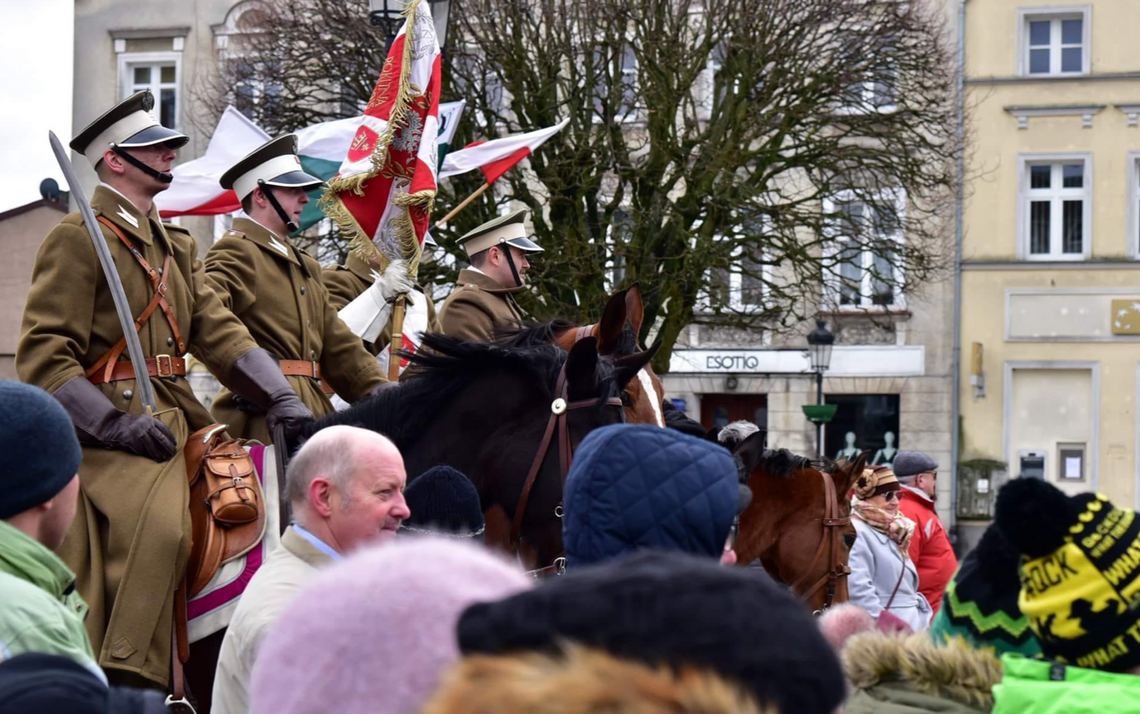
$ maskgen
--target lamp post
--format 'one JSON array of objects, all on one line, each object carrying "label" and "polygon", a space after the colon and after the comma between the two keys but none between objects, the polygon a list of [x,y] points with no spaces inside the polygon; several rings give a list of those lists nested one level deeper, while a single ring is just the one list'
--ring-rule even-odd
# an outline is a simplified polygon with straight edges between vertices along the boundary
[{"label": "lamp post", "polygon": [[[401,15],[405,6],[405,0],[369,0],[369,16],[370,24],[375,27],[381,27],[387,40],[385,55],[395,39],[403,22]],[[449,23],[452,0],[423,0],[430,5],[432,16],[435,26],[437,37],[441,50],[446,47],[446,39]]]},{"label": "lamp post", "polygon": [[[810,366],[816,376],[817,396],[816,405],[823,405],[823,375],[829,369],[835,336],[826,328],[825,321],[817,319],[815,329],[806,336],[809,347]],[[825,419],[815,420],[817,433],[817,455],[822,457],[822,430]]]}]

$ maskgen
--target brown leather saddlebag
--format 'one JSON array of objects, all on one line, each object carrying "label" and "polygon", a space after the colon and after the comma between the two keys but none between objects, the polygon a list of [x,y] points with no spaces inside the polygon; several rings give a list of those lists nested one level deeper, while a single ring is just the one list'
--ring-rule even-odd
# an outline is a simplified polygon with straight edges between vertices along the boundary
[{"label": "brown leather saddlebag", "polygon": [[245,554],[261,541],[266,527],[266,510],[263,492],[251,458],[242,441],[229,439],[224,424],[214,424],[189,436],[185,452],[190,492],[190,510],[192,525],[192,547],[186,573],[188,596],[193,597],[203,590],[222,564]]}]

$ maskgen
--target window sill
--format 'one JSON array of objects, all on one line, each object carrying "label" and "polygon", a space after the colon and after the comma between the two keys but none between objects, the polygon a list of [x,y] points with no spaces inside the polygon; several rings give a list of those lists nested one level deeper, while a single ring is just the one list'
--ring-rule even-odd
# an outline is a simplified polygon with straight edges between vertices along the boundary
[{"label": "window sill", "polygon": [[907,318],[911,317],[911,311],[904,306],[868,306],[864,307],[858,306],[842,306],[842,307],[818,311],[816,315],[837,317],[866,315],[876,317],[881,317],[885,316]]}]

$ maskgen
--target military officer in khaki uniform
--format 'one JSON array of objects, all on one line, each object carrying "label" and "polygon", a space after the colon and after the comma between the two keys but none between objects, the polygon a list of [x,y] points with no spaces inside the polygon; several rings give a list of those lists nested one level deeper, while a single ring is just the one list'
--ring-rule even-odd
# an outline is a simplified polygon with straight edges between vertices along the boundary
[{"label": "military officer in khaki uniform", "polygon": [[[335,309],[340,310],[357,298],[373,285],[380,272],[354,253],[350,253],[345,265],[335,265],[323,270],[322,279],[328,290],[331,302]],[[390,323],[383,328],[375,342],[364,342],[365,347],[372,355],[379,355],[391,341],[391,327]],[[428,323],[427,332],[441,332],[435,303],[425,293],[422,298],[426,304]],[[411,302],[421,298],[410,295],[406,298]],[[424,293],[423,288],[417,288],[420,293]]]},{"label": "military officer in khaki uniform", "polygon": [[[365,397],[386,381],[386,376],[361,341],[338,316],[322,281],[320,263],[294,246],[288,236],[308,199],[307,192],[322,182],[301,170],[295,135],[285,135],[263,145],[230,168],[221,178],[222,188],[235,190],[248,217],[234,219],[233,227],[207,252],[205,263],[207,279],[227,307],[243,321],[258,344],[279,358],[281,370],[306,406],[318,417],[334,411],[319,382],[324,379],[349,403]],[[232,393],[223,390],[215,400],[212,412],[218,421],[230,424],[230,434],[264,441],[270,437],[264,417],[239,406]]]},{"label": "military officer in khaki uniform", "polygon": [[459,272],[457,285],[440,310],[440,320],[444,334],[470,341],[492,342],[495,329],[523,320],[524,314],[512,296],[524,288],[524,276],[530,266],[527,255],[544,250],[526,236],[525,223],[530,211],[522,209],[479,226],[459,239],[471,261],[472,266]]},{"label": "military officer in khaki uniform", "polygon": [[151,113],[154,98],[147,90],[130,96],[80,132],[69,145],[92,163],[101,181],[90,200],[127,296],[155,393],[158,412],[150,417],[141,405],[122,329],[98,258],[79,212],[70,214],[48,234],[37,255],[16,354],[19,379],[50,391],[69,412],[84,448],[79,511],[59,554],[76,573],[78,590],[91,609],[85,623],[100,664],[113,682],[163,686],[169,679],[174,598],[191,547],[186,468],[182,453],[188,434],[214,423],[185,380],[184,353],[191,352],[228,386],[267,410],[272,421],[295,429],[309,414],[269,356],[208,286],[194,239],[181,227],[161,223],[153,198],[171,183],[170,165],[188,137],[161,126]]}]

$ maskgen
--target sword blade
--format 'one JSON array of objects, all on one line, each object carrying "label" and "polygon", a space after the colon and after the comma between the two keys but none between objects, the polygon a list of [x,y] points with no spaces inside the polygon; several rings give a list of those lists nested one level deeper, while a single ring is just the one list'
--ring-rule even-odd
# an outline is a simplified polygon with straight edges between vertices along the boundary
[{"label": "sword blade", "polygon": [[130,307],[104,235],[84,194],[67,153],[56,135],[49,130],[49,139],[54,154],[77,204],[101,265],[112,296],[118,318],[126,339],[127,349],[135,374],[136,388],[148,415],[157,412],[157,403],[146,366],[145,357],[136,331]]}]

